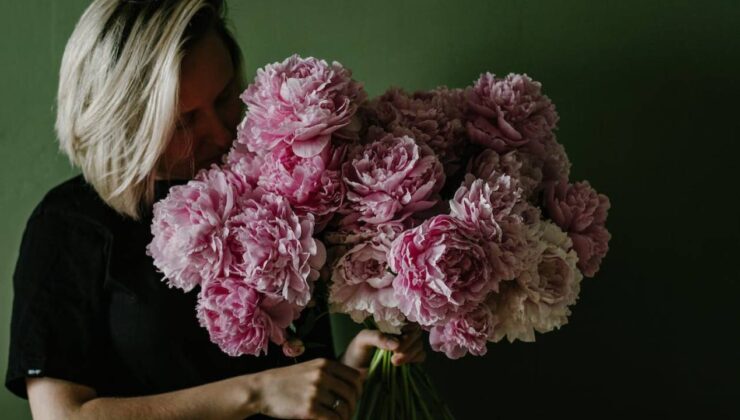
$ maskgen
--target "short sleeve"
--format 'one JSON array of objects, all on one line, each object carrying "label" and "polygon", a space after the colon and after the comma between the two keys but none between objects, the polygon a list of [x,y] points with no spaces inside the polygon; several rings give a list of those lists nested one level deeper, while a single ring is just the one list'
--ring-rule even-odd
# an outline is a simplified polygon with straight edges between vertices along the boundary
[{"label": "short sleeve", "polygon": [[104,324],[101,308],[106,244],[105,235],[91,223],[78,215],[42,210],[37,208],[28,221],[24,231],[13,278],[14,290],[6,387],[17,396],[27,399],[25,377],[53,377],[97,388],[100,363],[101,332]]}]

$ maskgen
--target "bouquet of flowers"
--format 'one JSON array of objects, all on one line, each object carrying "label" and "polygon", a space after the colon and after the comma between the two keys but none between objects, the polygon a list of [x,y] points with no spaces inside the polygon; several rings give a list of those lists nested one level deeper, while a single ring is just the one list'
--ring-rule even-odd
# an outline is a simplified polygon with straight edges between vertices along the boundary
[{"label": "bouquet of flowers", "polygon": [[[541,92],[541,85],[526,75],[510,74],[503,78],[484,72],[474,84],[462,89],[439,88],[412,93],[394,87],[372,100],[342,65],[296,55],[262,68],[241,97],[248,108],[231,151],[221,164],[202,171],[186,185],[176,186],[154,207],[153,238],[148,251],[170,285],[188,291],[199,286],[197,317],[215,344],[231,356],[265,354],[269,341],[282,346],[286,356],[299,353],[303,343],[291,337],[295,321],[318,293],[328,293],[329,308],[389,334],[397,334],[411,322],[428,332],[430,347],[453,359],[469,354],[485,355],[488,341],[535,341],[535,332],[545,333],[564,326],[577,299],[582,278],[595,276],[608,249],[610,235],[605,225],[610,202],[586,181],[571,183],[569,159],[554,133],[559,118],[550,99]],[[356,418],[452,418],[419,365],[396,367],[390,363],[390,352],[377,349]]]}]

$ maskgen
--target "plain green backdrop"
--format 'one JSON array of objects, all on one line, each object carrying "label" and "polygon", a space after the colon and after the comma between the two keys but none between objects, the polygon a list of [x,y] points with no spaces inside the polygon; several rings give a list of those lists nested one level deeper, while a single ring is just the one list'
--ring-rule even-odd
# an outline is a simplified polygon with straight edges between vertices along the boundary
[{"label": "plain green backdrop", "polygon": [[[338,61],[350,68],[372,96],[394,84],[410,90],[469,85],[483,71],[526,73],[543,83],[545,93],[554,101],[561,117],[558,134],[573,163],[572,179],[589,179],[595,188],[610,196],[612,204],[607,226],[612,233],[611,250],[596,278],[587,280],[569,323],[559,331],[538,337],[537,344],[490,344],[488,356],[451,362],[434,354],[426,364],[459,419],[528,417],[543,413],[565,414],[668,413],[700,405],[728,413],[730,398],[740,396],[738,360],[740,325],[738,266],[737,169],[740,53],[740,1],[681,1],[385,0],[367,1],[231,0],[230,18],[245,55],[248,80],[263,64],[278,61],[295,52]],[[12,291],[11,280],[23,227],[31,210],[49,188],[76,173],[57,151],[53,130],[54,100],[59,65],[65,42],[88,0],[3,0],[0,9],[0,107],[0,365],[6,366]],[[26,402],[1,389],[0,419],[30,418]]]}]

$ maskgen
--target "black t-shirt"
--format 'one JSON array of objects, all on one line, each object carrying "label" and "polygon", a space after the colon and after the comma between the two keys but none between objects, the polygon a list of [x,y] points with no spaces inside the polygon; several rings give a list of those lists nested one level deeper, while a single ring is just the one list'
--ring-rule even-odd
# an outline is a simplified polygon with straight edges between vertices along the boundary
[{"label": "black t-shirt", "polygon": [[[144,251],[151,238],[151,210],[139,221],[121,216],[104,203],[82,177],[77,176],[52,189],[34,210],[26,226],[14,275],[14,296],[6,387],[16,395],[26,398],[25,377],[41,376],[59,378],[93,387],[100,396],[132,396],[153,394],[186,388],[243,374],[296,363],[284,356],[280,348],[271,343],[267,356],[230,357],[209,340],[208,332],[198,324],[195,311],[198,288],[188,293],[169,288]],[[323,344],[306,351],[297,361],[319,357],[334,358],[328,315],[319,320],[306,341]],[[157,181],[156,199],[164,198],[172,183]]]}]

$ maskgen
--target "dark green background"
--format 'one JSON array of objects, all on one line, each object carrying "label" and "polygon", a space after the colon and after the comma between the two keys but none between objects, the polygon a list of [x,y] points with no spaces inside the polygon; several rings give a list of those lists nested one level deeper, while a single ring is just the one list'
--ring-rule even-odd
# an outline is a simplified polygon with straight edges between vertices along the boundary
[{"label": "dark green background", "polygon": [[[366,1],[232,0],[230,17],[245,55],[249,80],[260,65],[280,60],[294,52],[338,61],[351,68],[373,96],[393,84],[412,90],[469,85],[482,71],[527,73],[541,82],[561,114],[559,137],[573,161],[573,180],[587,179],[613,201],[607,225],[613,235],[610,252],[596,278],[587,280],[570,322],[561,331],[538,337],[537,344],[490,344],[488,356],[451,362],[434,355],[427,365],[459,419],[526,416],[547,412],[558,414],[659,413],[675,412],[702,404],[715,410],[730,410],[729,398],[740,396],[738,357],[740,325],[737,243],[738,235],[736,168],[740,58],[740,1],[437,1]],[[53,131],[53,104],[62,50],[87,0],[4,0],[0,9],[1,53],[0,184],[0,364],[6,365],[12,274],[23,226],[33,207],[49,188],[76,173],[57,151]],[[0,390],[0,418],[29,418],[27,403]]]}]

